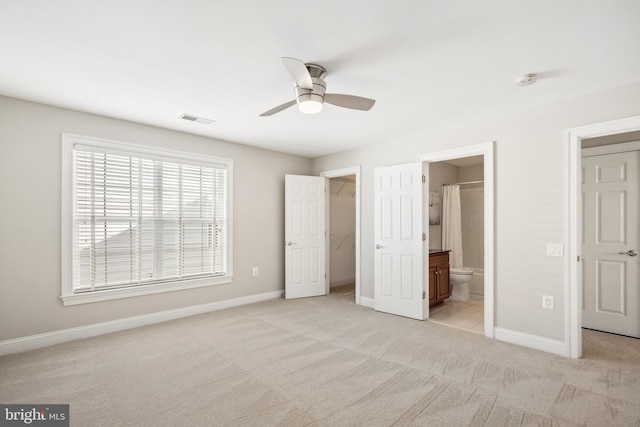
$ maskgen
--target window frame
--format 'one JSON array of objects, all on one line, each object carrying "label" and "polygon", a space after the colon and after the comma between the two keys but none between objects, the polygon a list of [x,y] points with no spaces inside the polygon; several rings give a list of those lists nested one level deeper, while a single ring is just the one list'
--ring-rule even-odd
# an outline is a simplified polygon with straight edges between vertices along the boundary
[{"label": "window frame", "polygon": [[[154,147],[67,133],[62,133],[62,152],[61,243],[62,247],[61,258],[61,299],[64,306],[124,298],[231,283],[233,276],[233,161],[229,159],[194,153]],[[74,292],[73,285],[74,198],[75,190],[74,161],[74,147],[76,145],[91,146],[106,150],[121,151],[154,157],[165,157],[180,161],[224,165],[227,171],[226,192],[227,232],[226,247],[226,274],[221,276],[175,280],[158,283],[136,285],[84,292]]]}]

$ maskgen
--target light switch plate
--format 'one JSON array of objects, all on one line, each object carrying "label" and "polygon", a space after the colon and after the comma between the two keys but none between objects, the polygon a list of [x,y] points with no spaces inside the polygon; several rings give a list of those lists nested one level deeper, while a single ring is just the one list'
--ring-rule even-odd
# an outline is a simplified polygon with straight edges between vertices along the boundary
[{"label": "light switch plate", "polygon": [[549,256],[556,256],[561,257],[564,255],[563,244],[557,243],[547,243],[546,251],[546,255]]}]

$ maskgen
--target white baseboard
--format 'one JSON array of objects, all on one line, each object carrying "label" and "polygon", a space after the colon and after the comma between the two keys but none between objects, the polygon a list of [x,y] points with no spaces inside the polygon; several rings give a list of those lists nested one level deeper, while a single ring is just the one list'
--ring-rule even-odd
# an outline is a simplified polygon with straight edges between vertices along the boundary
[{"label": "white baseboard", "polygon": [[374,308],[374,300],[373,298],[363,297],[361,295],[359,304],[366,307],[370,308]]},{"label": "white baseboard", "polygon": [[148,325],[210,312],[268,300],[282,298],[283,290],[264,293],[204,304],[148,314],[72,328],[23,337],[4,341],[0,341],[0,356],[32,350],[72,341]]},{"label": "white baseboard", "polygon": [[496,327],[494,330],[494,338],[498,340],[551,353],[563,356],[569,356],[568,345],[564,342],[534,335]]}]

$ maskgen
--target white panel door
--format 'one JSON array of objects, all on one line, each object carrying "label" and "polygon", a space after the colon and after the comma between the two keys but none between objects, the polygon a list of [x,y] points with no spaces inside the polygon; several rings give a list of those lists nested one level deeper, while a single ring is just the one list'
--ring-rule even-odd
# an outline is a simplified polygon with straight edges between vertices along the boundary
[{"label": "white panel door", "polygon": [[309,176],[285,175],[285,299],[326,295],[326,274],[325,263],[326,228],[325,215],[326,195],[325,191],[327,178]]},{"label": "white panel door", "polygon": [[582,247],[583,275],[583,327],[635,337],[640,337],[640,324],[639,257],[635,255],[639,248],[638,183],[638,168],[640,157],[639,151],[602,155],[582,158],[583,220],[583,243]]},{"label": "white panel door", "polygon": [[422,163],[413,163],[375,169],[374,208],[375,237],[374,276],[375,310],[422,320],[426,317],[423,301],[424,296],[423,263],[424,258],[422,236],[423,231],[422,200]]}]

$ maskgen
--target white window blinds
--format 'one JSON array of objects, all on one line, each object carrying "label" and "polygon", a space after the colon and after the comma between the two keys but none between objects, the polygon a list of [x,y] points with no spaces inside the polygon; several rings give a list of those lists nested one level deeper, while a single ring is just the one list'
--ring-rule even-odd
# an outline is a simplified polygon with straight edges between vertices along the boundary
[{"label": "white window blinds", "polygon": [[74,181],[73,186],[73,287],[74,293],[225,275],[227,263],[227,170],[224,164],[211,164],[176,158],[108,149],[90,145],[75,144],[73,148]]}]

